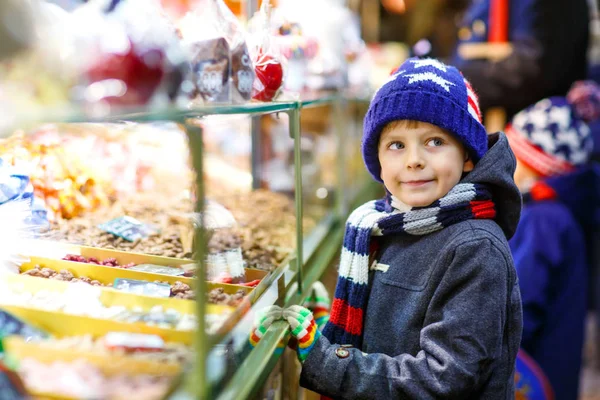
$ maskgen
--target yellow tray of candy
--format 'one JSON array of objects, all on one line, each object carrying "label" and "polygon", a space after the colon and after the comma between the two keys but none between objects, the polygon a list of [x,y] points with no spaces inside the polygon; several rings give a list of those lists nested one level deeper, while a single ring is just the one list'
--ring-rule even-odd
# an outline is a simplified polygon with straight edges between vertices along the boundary
[{"label": "yellow tray of candy", "polygon": [[[58,361],[71,362],[82,359],[97,367],[105,376],[112,376],[117,374],[134,375],[152,375],[173,377],[175,382],[176,376],[182,372],[182,366],[176,363],[166,363],[148,360],[142,360],[122,355],[93,351],[58,349],[41,342],[28,342],[17,336],[3,338],[4,350],[11,360],[19,362],[22,360],[30,358],[46,364]],[[37,399],[60,399],[71,400],[73,397],[48,393],[43,393],[30,390],[26,385],[28,392]]]},{"label": "yellow tray of candy", "polygon": [[[44,240],[35,239],[30,241],[31,252],[24,255],[32,258],[41,258],[57,260],[62,258],[68,254],[80,255],[87,258],[94,257],[100,260],[104,260],[110,258],[115,258],[120,265],[132,263],[139,264],[150,264],[169,267],[176,267],[193,263],[193,260],[157,256],[140,253],[98,248]],[[249,268],[246,268],[246,281],[261,280],[268,275],[267,271]],[[174,277],[169,275],[157,274],[151,274],[158,277],[157,280],[163,280],[172,283],[171,280],[165,278],[174,278],[184,283],[189,282],[181,279],[193,280],[193,278],[180,277]],[[246,286],[236,285],[231,285],[239,288],[243,288]]]},{"label": "yellow tray of candy", "polygon": [[[34,269],[36,265],[43,267],[49,268],[56,271],[67,270],[77,278],[84,276],[106,285],[112,285],[117,278],[131,279],[148,281],[152,282],[157,280],[171,284],[175,284],[175,282],[181,282],[194,288],[195,283],[195,279],[181,276],[172,276],[112,267],[61,260],[38,257],[30,257],[30,261],[21,265],[20,269],[21,273]],[[208,282],[208,291],[219,287],[224,289],[224,293],[233,294],[239,290],[243,290],[248,295],[254,288],[244,286]]]},{"label": "yellow tray of candy", "polygon": [[26,358],[32,358],[44,363],[50,363],[56,361],[63,361],[68,362],[83,358],[99,368],[105,375],[110,376],[117,374],[137,374],[160,375],[174,376],[178,374],[182,371],[182,365],[171,362],[161,362],[144,359],[139,359],[125,355],[108,352],[103,352],[87,350],[56,348],[42,341],[38,342],[27,342],[22,338],[18,336],[7,337],[2,339],[4,351],[13,359],[18,360],[22,360]]},{"label": "yellow tray of candy", "polygon": [[[167,341],[171,341],[192,344],[194,332],[163,328],[152,326],[139,322],[133,323],[67,314],[60,311],[48,311],[28,306],[0,305],[0,307],[12,312],[36,326],[58,336],[75,335],[88,333],[94,336],[102,336],[111,331],[123,331],[127,332],[157,334]],[[160,298],[127,293],[110,288],[101,288],[100,300],[105,307],[124,306],[128,308],[138,307],[145,311],[149,311],[152,307],[161,306],[165,309],[173,309],[182,314],[193,314],[197,311],[195,302],[172,298]],[[70,283],[21,275],[10,275],[3,278],[15,291],[34,293],[43,290],[55,292],[62,292],[67,289]],[[230,329],[238,316],[235,308],[221,305],[207,304],[206,309],[207,314],[229,315],[218,330]]]}]

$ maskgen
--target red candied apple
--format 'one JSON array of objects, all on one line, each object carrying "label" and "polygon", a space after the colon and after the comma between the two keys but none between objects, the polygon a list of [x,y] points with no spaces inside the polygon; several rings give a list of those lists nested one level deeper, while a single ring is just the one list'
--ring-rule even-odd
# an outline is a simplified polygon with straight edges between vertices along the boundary
[{"label": "red candied apple", "polygon": [[105,98],[109,103],[119,105],[141,105],[148,102],[160,84],[164,74],[163,61],[165,56],[163,51],[159,49],[153,49],[141,52],[136,51],[135,47],[131,44],[126,54],[111,53],[100,56],[99,61],[88,70],[87,75],[91,83],[112,80],[121,80],[125,85],[125,90],[118,93],[112,92],[114,86],[107,86],[107,92]]},{"label": "red candied apple", "polygon": [[256,76],[253,88],[253,99],[263,101],[271,101],[275,96],[282,85],[283,81],[283,69],[280,61],[267,54],[260,53],[254,64]]}]

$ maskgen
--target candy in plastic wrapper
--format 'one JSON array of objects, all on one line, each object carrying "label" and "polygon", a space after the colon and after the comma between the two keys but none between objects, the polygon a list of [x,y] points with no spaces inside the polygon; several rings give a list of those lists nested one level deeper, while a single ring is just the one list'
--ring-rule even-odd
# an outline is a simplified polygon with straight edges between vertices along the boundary
[{"label": "candy in plastic wrapper", "polygon": [[155,297],[161,297],[168,298],[171,294],[171,286],[167,284],[150,282],[130,279],[116,278],[113,287],[116,289],[131,293]]},{"label": "candy in plastic wrapper", "polygon": [[157,233],[157,229],[150,225],[142,223],[134,218],[127,216],[122,216],[99,225],[98,228],[114,235],[122,238],[130,242],[134,242],[139,239],[142,239]]},{"label": "candy in plastic wrapper", "polygon": [[185,271],[184,268],[163,266],[151,264],[141,264],[128,268],[131,270],[159,274],[173,276],[179,276],[184,275]]},{"label": "candy in plastic wrapper", "polygon": [[232,50],[232,71],[233,85],[240,97],[244,100],[249,100],[252,96],[252,88],[255,75],[247,45],[243,42]]},{"label": "candy in plastic wrapper", "polygon": [[165,344],[163,339],[156,335],[131,333],[127,332],[110,332],[103,338],[105,346],[111,349],[123,349],[127,351],[159,351],[165,349]]},{"label": "candy in plastic wrapper", "polygon": [[192,72],[193,80],[197,90],[204,100],[211,102],[225,102],[229,100],[228,95],[228,81],[230,73],[230,52],[229,45],[224,38],[217,38],[199,42],[193,45]]}]

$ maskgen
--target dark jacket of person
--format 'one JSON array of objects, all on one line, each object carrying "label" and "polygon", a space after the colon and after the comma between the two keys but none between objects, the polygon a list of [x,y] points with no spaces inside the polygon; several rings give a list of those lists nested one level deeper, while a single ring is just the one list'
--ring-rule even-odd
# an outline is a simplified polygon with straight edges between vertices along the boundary
[{"label": "dark jacket of person", "polygon": [[424,236],[397,235],[382,238],[377,263],[389,266],[386,273],[381,269],[371,271],[369,297],[364,322],[362,352],[354,348],[349,349],[349,355],[322,335],[302,366],[301,385],[329,397],[351,399],[491,399],[514,400],[514,377],[515,359],[520,344],[522,325],[521,301],[516,273],[507,240],[515,231],[520,216],[521,198],[512,178],[515,167],[515,158],[503,133],[490,136],[491,147],[471,172],[462,179],[463,183],[489,184],[497,210],[496,220],[466,220]]},{"label": "dark jacket of person", "polygon": [[[510,0],[508,38],[514,47],[513,53],[507,58],[498,62],[486,60],[464,60],[456,50],[450,63],[460,69],[478,91],[480,105],[483,110],[498,106],[505,108],[509,117],[528,106],[544,98],[558,95],[565,96],[572,83],[586,77],[589,22],[589,10],[586,0]],[[488,23],[490,4],[491,0],[473,0],[465,15],[459,30],[458,46],[464,43],[478,43],[487,41],[489,28]]]}]

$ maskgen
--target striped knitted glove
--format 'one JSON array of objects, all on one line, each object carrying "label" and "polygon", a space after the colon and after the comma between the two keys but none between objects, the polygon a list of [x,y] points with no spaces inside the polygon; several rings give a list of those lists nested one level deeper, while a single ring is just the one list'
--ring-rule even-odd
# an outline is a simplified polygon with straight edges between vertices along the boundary
[{"label": "striped knitted glove", "polygon": [[[281,307],[274,305],[267,307],[258,312],[255,318],[254,324],[249,337],[249,341],[252,348],[254,348],[262,338],[266,332],[269,328],[275,321],[284,319],[283,315],[283,311]],[[286,346],[282,345],[282,350]]]},{"label": "striped knitted glove", "polygon": [[321,334],[317,327],[312,313],[307,309],[301,306],[295,305],[283,310],[283,316],[288,322],[291,328],[293,337],[297,338],[297,346],[296,350],[299,361],[303,363],[314,346]]},{"label": "striped knitted glove", "polygon": [[322,330],[326,323],[328,323],[331,304],[330,298],[327,289],[319,280],[312,285],[311,293],[302,305],[312,312],[316,323],[319,330]]}]

